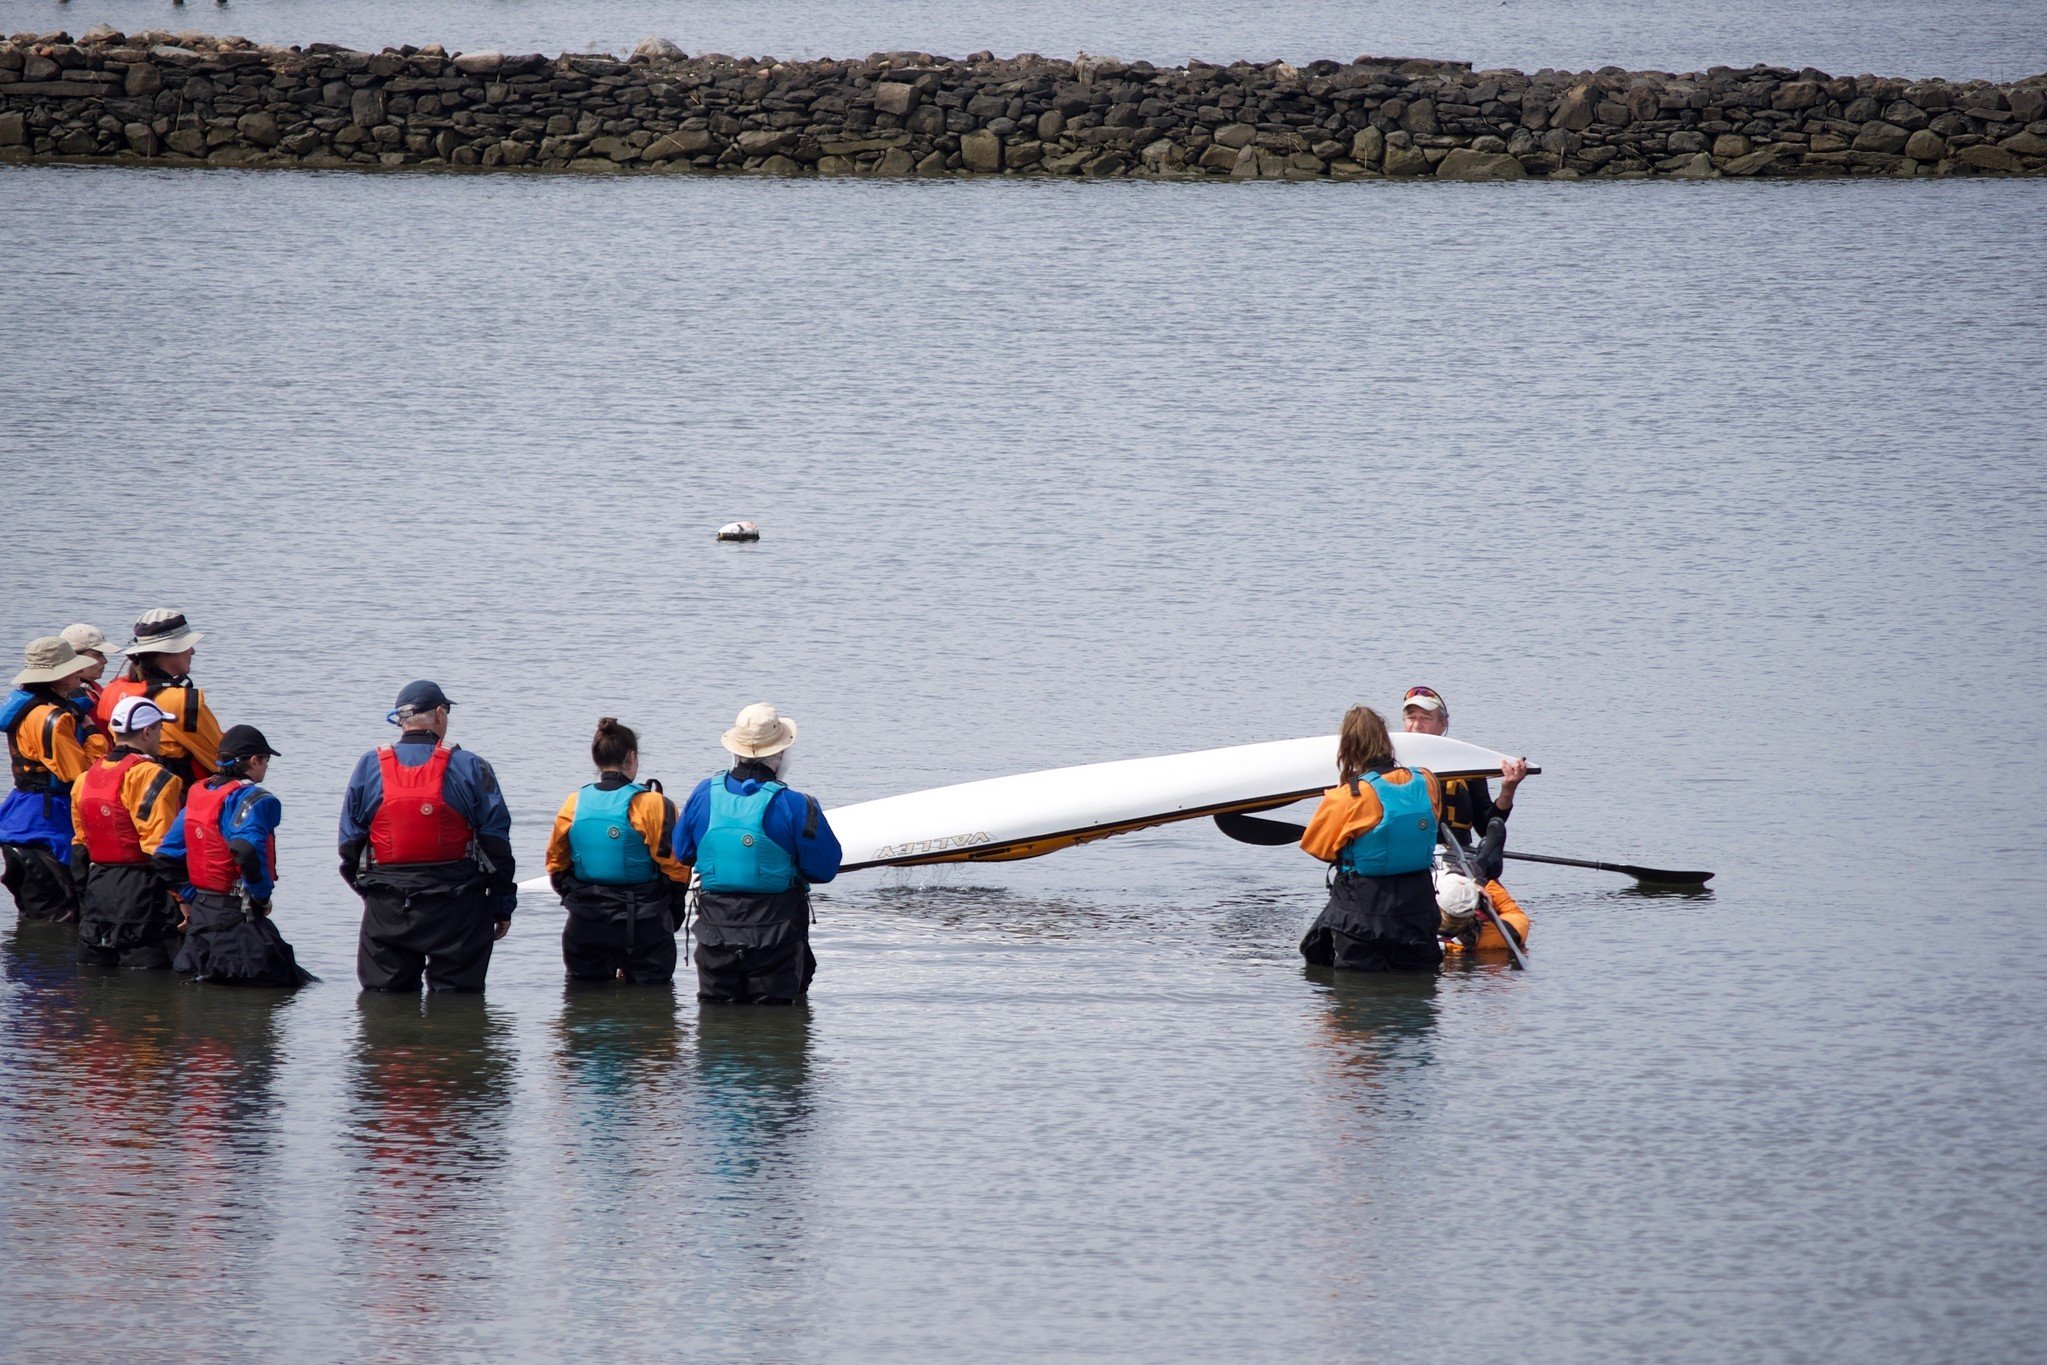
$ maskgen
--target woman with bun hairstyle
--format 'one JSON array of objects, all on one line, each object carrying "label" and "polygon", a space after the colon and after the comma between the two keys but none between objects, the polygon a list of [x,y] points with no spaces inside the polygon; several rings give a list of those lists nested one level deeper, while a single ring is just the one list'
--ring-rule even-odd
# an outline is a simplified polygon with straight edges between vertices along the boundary
[{"label": "woman with bun hairstyle", "polygon": [[644,984],[670,983],[678,963],[675,936],[682,923],[691,868],[670,854],[678,812],[655,781],[638,782],[637,735],[613,717],[600,719],[591,750],[598,779],[568,796],[556,818],[547,851],[546,868],[569,913],[563,935],[563,956],[570,978],[580,980],[623,980]]},{"label": "woman with bun hairstyle", "polygon": [[1359,971],[1434,970],[1444,955],[1438,937],[1439,913],[1431,870],[1443,807],[1442,786],[1431,772],[1399,766],[1383,717],[1368,707],[1354,706],[1344,716],[1338,743],[1339,785],[1326,791],[1301,840],[1303,850],[1333,867],[1329,902],[1299,947],[1309,963]]}]

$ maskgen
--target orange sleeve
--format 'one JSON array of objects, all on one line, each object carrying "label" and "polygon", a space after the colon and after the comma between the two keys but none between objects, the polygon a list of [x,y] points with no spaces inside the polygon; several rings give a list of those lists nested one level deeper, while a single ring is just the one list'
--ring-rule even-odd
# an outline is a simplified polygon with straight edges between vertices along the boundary
[{"label": "orange sleeve", "polygon": [[1303,850],[1323,862],[1334,863],[1344,847],[1360,834],[1375,828],[1383,817],[1383,810],[1377,794],[1369,784],[1360,782],[1354,795],[1348,784],[1326,790],[1300,841]]},{"label": "orange sleeve", "polygon": [[545,867],[550,875],[570,869],[573,864],[568,836],[576,813],[580,789],[565,800],[555,819],[547,848]]},{"label": "orange sleeve", "polygon": [[182,781],[157,763],[137,763],[124,777],[121,795],[135,825],[144,851],[153,855],[168,835],[173,822],[183,806],[184,788]]},{"label": "orange sleeve", "polygon": [[648,791],[635,798],[629,813],[634,828],[640,833],[662,874],[669,880],[686,886],[692,875],[691,866],[676,860],[672,855],[672,839],[677,813],[673,802],[662,793]]},{"label": "orange sleeve", "polygon": [[81,847],[86,844],[86,835],[82,815],[84,803],[77,799],[74,791],[74,799],[70,802],[72,815],[73,831],[73,844]]},{"label": "orange sleeve", "polygon": [[211,773],[218,767],[218,754],[222,736],[221,727],[206,702],[202,691],[193,685],[195,724],[183,737],[187,754],[193,759],[202,775]]},{"label": "orange sleeve", "polygon": [[24,756],[42,764],[62,782],[73,783],[106,752],[107,743],[103,735],[91,735],[82,747],[76,736],[78,718],[66,710],[46,707],[40,710],[58,709],[58,720],[50,732],[50,752],[43,753],[43,736],[48,720],[39,712],[28,716],[18,734]]}]

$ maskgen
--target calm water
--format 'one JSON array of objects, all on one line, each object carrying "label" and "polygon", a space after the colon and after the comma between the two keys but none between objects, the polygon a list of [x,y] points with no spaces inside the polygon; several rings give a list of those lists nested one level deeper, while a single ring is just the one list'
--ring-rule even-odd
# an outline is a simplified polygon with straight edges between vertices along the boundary
[{"label": "calm water", "polygon": [[[2047,623],[2042,495],[2047,284],[2039,186],[2021,183],[1402,187],[717,182],[40,169],[0,173],[0,256],[14,285],[0,321],[0,641],[176,603],[209,631],[197,669],[224,718],[265,727],[287,812],[278,918],[322,983],[290,998],[75,971],[61,929],[0,934],[0,1335],[17,1355],[86,1355],[143,1339],[190,1357],[687,1356],[2018,1360],[2038,1350],[2047,1176],[2038,906]],[[402,681],[424,674],[460,700],[454,737],[497,762],[529,876],[600,713],[642,727],[647,769],[680,787],[717,764],[716,734],[761,695],[803,722],[795,777],[832,803],[1041,766],[1328,731],[1342,707],[1428,680],[1451,696],[1457,734],[1542,761],[1514,823],[1520,848],[1718,869],[1710,898],[1646,899],[1593,874],[1528,867],[1513,882],[1536,918],[1534,971],[1338,983],[1302,971],[1293,944],[1319,904],[1314,864],[1189,825],[1027,864],[848,878],[820,900],[818,989],[805,1012],[702,1014],[689,994],[562,989],[555,908],[529,896],[482,999],[358,999],[351,973],[356,907],[333,872],[339,788]],[[713,544],[715,525],[759,519],[758,547]]]},{"label": "calm water", "polygon": [[1814,64],[1833,72],[2010,80],[2047,70],[2047,8],[2031,0],[1739,0],[1713,4],[1634,0],[1296,0],[1133,6],[1090,0],[1031,0],[998,6],[962,5],[946,0],[718,0],[680,7],[666,0],[335,0],[246,0],[175,8],[161,0],[10,0],[5,23],[12,29],[81,31],[99,21],[127,30],[194,29],[280,43],[334,41],[372,50],[389,43],[441,41],[454,50],[626,51],[647,36],[667,36],[691,51],[807,58],[910,48],[959,56],[981,49],[1066,56],[1082,51],[1158,61],[1350,58],[1362,53],[1457,58],[1488,66],[1592,68],[1611,63],[1648,69],[1695,70],[1714,64]]}]

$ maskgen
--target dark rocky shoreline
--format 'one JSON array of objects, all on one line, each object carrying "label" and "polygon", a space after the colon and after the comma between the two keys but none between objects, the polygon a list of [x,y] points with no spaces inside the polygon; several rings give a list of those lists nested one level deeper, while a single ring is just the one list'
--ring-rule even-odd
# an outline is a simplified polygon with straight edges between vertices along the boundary
[{"label": "dark rocky shoreline", "polygon": [[940,58],[914,52],[799,63],[685,54],[653,39],[631,56],[448,53],[435,46],[362,53],[316,43],[303,49],[258,46],[241,39],[98,28],[82,36],[16,34],[0,43],[0,161],[331,168],[513,168],[619,172],[1294,180],[2047,175],[2047,73],[2011,83],[1920,81],[1762,66],[1695,73],[1474,71],[1465,63],[1401,59],[1167,67],[1097,58]]}]

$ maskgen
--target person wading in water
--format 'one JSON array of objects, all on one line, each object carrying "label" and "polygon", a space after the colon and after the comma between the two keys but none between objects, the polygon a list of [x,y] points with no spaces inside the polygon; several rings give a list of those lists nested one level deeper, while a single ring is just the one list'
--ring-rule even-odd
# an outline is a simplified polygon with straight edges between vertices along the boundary
[{"label": "person wading in water", "polygon": [[568,912],[561,945],[568,976],[580,980],[624,980],[647,985],[671,982],[677,966],[676,933],[680,930],[691,868],[676,861],[670,852],[678,820],[677,808],[652,781],[638,782],[637,734],[612,717],[600,719],[591,749],[598,779],[568,796],[556,818],[547,851],[547,871]]},{"label": "person wading in water", "polygon": [[73,783],[106,753],[107,743],[78,690],[94,664],[60,637],[42,637],[27,645],[24,669],[13,678],[14,691],[0,702],[0,728],[5,730],[13,787],[0,803],[0,881],[13,896],[23,919],[68,921],[78,918],[78,886],[69,863],[75,834],[71,805]]},{"label": "person wading in water", "polygon": [[155,757],[167,717],[151,700],[131,695],[114,705],[109,720],[113,749],[78,780],[73,789],[74,846],[71,866],[84,874],[78,952],[81,963],[136,969],[169,968],[179,935],[179,917],[171,886],[153,861],[183,804],[182,781]]},{"label": "person wading in water", "polygon": [[491,766],[475,754],[443,745],[452,704],[435,682],[421,680],[405,686],[386,720],[403,730],[397,743],[363,754],[350,779],[340,819],[341,875],[365,902],[358,947],[358,977],[364,989],[416,992],[423,976],[431,990],[482,990],[495,941],[507,934],[517,899],[515,858],[509,841],[510,816]]},{"label": "person wading in water", "polygon": [[292,987],[317,979],[297,966],[293,951],[271,920],[271,900],[276,880],[275,832],[281,820],[281,802],[259,784],[267,775],[270,758],[278,755],[258,729],[239,724],[222,734],[218,772],[187,794],[187,803],[155,857],[159,868],[185,886],[186,934],[173,965],[201,981]]},{"label": "person wading in water", "polygon": [[104,723],[120,700],[137,696],[149,698],[166,716],[158,760],[178,777],[186,790],[216,771],[221,729],[201,690],[188,676],[196,646],[205,634],[190,628],[183,613],[170,609],[155,609],[144,614],[135,624],[134,637],[127,649],[128,663],[121,677],[104,687],[95,706]]},{"label": "person wading in water", "polygon": [[1308,963],[1358,971],[1433,970],[1444,957],[1438,937],[1439,911],[1431,873],[1442,806],[1441,784],[1429,771],[1398,766],[1383,718],[1369,707],[1353,706],[1344,716],[1338,740],[1339,786],[1326,790],[1299,843],[1304,852],[1334,866],[1328,903],[1299,946]]},{"label": "person wading in water", "polygon": [[739,761],[695,787],[676,826],[673,853],[676,861],[694,865],[700,883],[696,957],[700,1001],[729,1003],[786,1004],[805,994],[817,967],[808,943],[810,885],[830,882],[839,872],[841,848],[816,799],[787,787],[782,780],[797,727],[766,702],[745,707],[721,742]]}]

